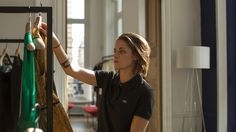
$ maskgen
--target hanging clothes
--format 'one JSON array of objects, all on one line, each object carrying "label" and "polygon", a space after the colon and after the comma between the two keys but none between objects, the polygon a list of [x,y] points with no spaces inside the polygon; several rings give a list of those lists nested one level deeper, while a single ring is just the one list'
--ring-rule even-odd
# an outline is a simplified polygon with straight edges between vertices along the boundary
[{"label": "hanging clothes", "polygon": [[21,83],[21,82],[22,61],[19,56],[14,56],[13,64],[10,59],[10,58],[7,53],[3,60],[3,64],[0,68],[0,87],[1,85],[0,92],[0,105],[2,106],[0,110],[0,118],[2,122],[0,124],[1,131],[8,132],[19,132],[19,128],[17,124],[17,123],[19,116],[20,103]]},{"label": "hanging clothes", "polygon": [[13,65],[12,64],[11,81],[11,96],[10,94],[11,100],[11,123],[11,132],[19,132],[19,128],[17,124],[19,118],[20,108],[20,104],[21,88],[22,82],[21,84],[22,70],[22,61],[19,55],[18,56],[14,56]]},{"label": "hanging clothes", "polygon": [[37,115],[35,106],[36,102],[36,88],[35,75],[34,56],[34,52],[32,51],[28,51],[27,48],[27,40],[26,38],[27,34],[25,35],[24,44],[24,53],[22,71],[22,87],[21,112],[20,117],[18,123],[19,123],[20,131],[23,132],[24,132],[26,128],[36,127],[37,125],[37,123],[35,122]]},{"label": "hanging clothes", "polygon": [[4,64],[0,66],[0,99],[0,107],[1,105],[0,114],[0,125],[1,131],[6,132],[12,132],[9,130],[11,126],[10,111],[11,110],[10,106],[11,106],[9,102],[10,101],[10,97],[11,79],[12,65],[2,63]]},{"label": "hanging clothes", "polygon": [[[46,111],[47,105],[46,88],[46,83],[47,79],[46,75],[47,69],[47,62],[46,64],[47,59],[46,56],[47,58],[46,48],[45,49],[39,50],[35,50],[35,62],[36,72],[37,98],[37,102],[40,104],[41,110],[39,114],[39,128],[43,129],[43,131],[46,131],[47,123],[47,115]],[[56,94],[56,89],[54,84],[53,86],[53,131],[56,132],[73,132],[72,128],[70,124],[68,116],[59,100],[59,99]],[[45,38],[43,38],[45,43],[45,45],[47,48],[47,42]]]}]

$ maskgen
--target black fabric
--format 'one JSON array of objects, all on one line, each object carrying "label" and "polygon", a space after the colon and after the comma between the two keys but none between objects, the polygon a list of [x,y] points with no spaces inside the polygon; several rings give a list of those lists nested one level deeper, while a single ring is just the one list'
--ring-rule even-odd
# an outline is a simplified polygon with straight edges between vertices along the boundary
[{"label": "black fabric", "polygon": [[13,66],[11,74],[11,106],[11,118],[12,126],[11,124],[12,131],[10,132],[19,132],[19,129],[18,124],[17,126],[20,110],[20,101],[21,89],[21,85],[22,61],[19,56],[14,56]]},{"label": "black fabric", "polygon": [[97,86],[102,88],[102,92],[101,105],[99,109],[98,120],[98,132],[129,132],[132,120],[135,115],[143,118],[149,120],[152,114],[153,100],[153,93],[152,89],[144,79],[138,74],[126,83],[119,83],[119,75],[112,72],[96,71]]},{"label": "black fabric", "polygon": [[1,120],[0,125],[1,131],[6,132],[19,132],[18,125],[17,127],[17,122],[19,115],[20,100],[21,84],[21,74],[22,68],[21,70],[22,62],[19,57],[15,57],[14,60],[13,65],[10,61],[9,56],[7,58],[7,62],[5,59],[3,66],[0,66],[0,107],[1,105],[0,114],[0,118]]},{"label": "black fabric", "polygon": [[10,94],[11,80],[11,76],[12,66],[10,65],[4,65],[0,66],[0,107],[1,105],[0,112],[0,125],[1,131],[6,132],[11,132],[10,127],[11,129],[11,121],[10,114],[11,116],[10,110],[11,112],[10,103]]},{"label": "black fabric", "polygon": [[[96,104],[96,106],[99,108],[100,107],[101,97],[100,93],[98,92],[100,92],[100,88],[96,86],[94,86],[93,96],[91,97],[93,97],[92,100],[92,104]],[[98,63],[94,66],[93,71],[95,71],[102,70],[103,64],[103,62],[100,62]],[[94,97],[96,94],[96,103],[95,102]]]}]

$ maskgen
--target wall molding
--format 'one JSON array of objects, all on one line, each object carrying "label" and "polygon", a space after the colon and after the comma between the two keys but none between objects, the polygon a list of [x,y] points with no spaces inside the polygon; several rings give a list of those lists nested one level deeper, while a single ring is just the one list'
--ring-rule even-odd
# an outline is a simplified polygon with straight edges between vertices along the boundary
[{"label": "wall molding", "polygon": [[227,21],[226,14],[226,0],[216,0],[216,40],[217,60],[217,131],[220,132],[226,132],[227,130],[227,87],[228,89],[227,82],[227,28],[226,19]]},{"label": "wall molding", "polygon": [[172,88],[172,84],[171,63],[171,56],[172,50],[171,52],[172,38],[172,29],[171,20],[172,16],[171,12],[171,0],[164,0],[166,1],[162,1],[162,7],[161,5],[162,15],[162,114],[163,128],[163,132],[172,132]]},{"label": "wall molding", "polygon": [[[64,49],[66,49],[66,13],[66,9],[65,4],[66,6],[66,1],[52,1],[53,11],[54,20],[53,27],[54,31],[57,35]],[[55,56],[54,57],[54,68],[56,72],[54,74],[54,79],[55,79],[57,83],[55,83],[58,93],[58,97],[59,97],[61,102],[65,109],[66,110],[67,110],[68,102],[67,85],[67,76],[61,67],[57,60]]]}]

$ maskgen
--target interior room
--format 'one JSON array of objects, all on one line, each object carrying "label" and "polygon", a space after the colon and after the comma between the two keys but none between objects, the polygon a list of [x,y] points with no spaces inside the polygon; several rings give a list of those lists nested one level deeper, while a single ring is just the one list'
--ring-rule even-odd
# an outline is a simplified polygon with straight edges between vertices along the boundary
[{"label": "interior room", "polygon": [[[236,4],[235,0],[9,0],[0,0],[0,73],[1,127],[3,132],[40,132],[45,131],[52,132],[91,132],[126,131],[125,129],[117,129],[112,117],[125,111],[125,107],[113,113],[108,111],[114,108],[105,108],[110,104],[102,103],[106,97],[98,79],[99,71],[112,72],[120,77],[120,84],[126,84],[121,82],[121,70],[117,66],[117,54],[123,54],[117,49],[118,41],[124,33],[134,33],[140,35],[146,40],[151,51],[148,57],[149,61],[147,74],[141,78],[150,85],[152,92],[150,116],[143,118],[133,111],[127,131],[134,132],[140,131],[145,132],[235,132],[236,99],[235,83],[236,67],[235,58],[236,54],[235,50],[236,15],[235,17]],[[21,64],[15,70],[15,63]],[[136,42],[128,37],[130,43]],[[74,70],[65,70],[69,67]],[[144,109],[149,106],[143,105]],[[126,104],[126,100],[121,101]]]}]

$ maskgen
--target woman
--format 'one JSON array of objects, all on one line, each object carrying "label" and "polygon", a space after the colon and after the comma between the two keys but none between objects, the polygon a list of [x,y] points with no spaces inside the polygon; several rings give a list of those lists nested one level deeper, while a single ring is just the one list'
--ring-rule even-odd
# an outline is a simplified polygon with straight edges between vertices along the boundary
[{"label": "woman", "polygon": [[[143,132],[145,131],[152,113],[153,101],[153,94],[151,86],[143,79],[147,74],[149,64],[150,48],[147,42],[144,38],[137,34],[133,33],[125,33],[118,37],[115,44],[114,53],[114,65],[117,73],[102,71],[94,71],[87,69],[81,68],[76,72],[70,65],[68,58],[59,41],[55,34],[53,33],[52,44],[53,50],[58,60],[66,74],[86,83],[95,86],[102,88],[102,96],[101,103],[99,108],[98,123],[98,132]],[[46,36],[47,25],[44,22],[40,30]]]}]

